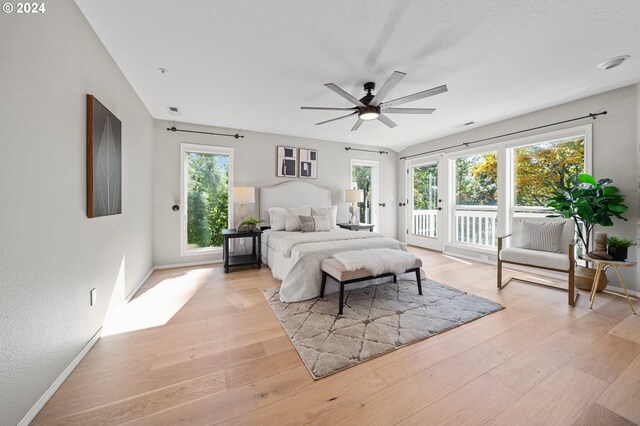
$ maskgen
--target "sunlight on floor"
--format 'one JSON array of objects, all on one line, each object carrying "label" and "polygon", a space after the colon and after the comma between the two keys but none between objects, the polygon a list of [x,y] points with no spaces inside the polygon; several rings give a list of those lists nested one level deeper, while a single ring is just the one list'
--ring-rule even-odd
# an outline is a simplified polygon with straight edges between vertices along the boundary
[{"label": "sunlight on floor", "polygon": [[471,262],[466,261],[459,258],[454,257],[449,255],[443,254],[442,256],[458,262],[468,265],[473,265],[473,263]]},{"label": "sunlight on floor", "polygon": [[102,336],[106,336],[154,327],[166,324],[193,296],[205,283],[210,270],[203,269],[179,272],[161,281],[153,287],[134,299],[118,308],[106,319],[102,332]]}]

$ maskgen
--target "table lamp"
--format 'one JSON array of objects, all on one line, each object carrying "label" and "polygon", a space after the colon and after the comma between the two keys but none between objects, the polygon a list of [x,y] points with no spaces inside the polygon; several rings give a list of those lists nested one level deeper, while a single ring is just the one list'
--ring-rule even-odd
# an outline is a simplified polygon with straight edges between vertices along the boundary
[{"label": "table lamp", "polygon": [[[357,189],[347,189],[346,192],[346,202],[351,203],[349,210],[351,215],[349,224],[359,224],[359,215],[360,214],[356,215],[356,203],[363,202],[364,200],[364,194],[363,190]],[[359,208],[358,211],[359,214]]]},{"label": "table lamp", "polygon": [[239,204],[237,210],[237,214],[241,223],[247,215],[247,209],[246,204],[251,204],[255,203],[255,187],[247,187],[242,186],[238,187],[233,187],[233,202]]}]

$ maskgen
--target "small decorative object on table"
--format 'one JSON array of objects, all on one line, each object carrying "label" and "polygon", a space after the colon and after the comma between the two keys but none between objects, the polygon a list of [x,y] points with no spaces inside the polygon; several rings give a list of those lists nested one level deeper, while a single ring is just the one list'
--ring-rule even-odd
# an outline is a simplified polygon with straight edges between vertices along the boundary
[{"label": "small decorative object on table", "polygon": [[608,248],[608,253],[613,260],[620,261],[625,261],[628,256],[628,248],[634,246],[635,244],[632,240],[624,238],[619,237],[614,235],[610,237],[606,240]]},{"label": "small decorative object on table", "polygon": [[589,257],[599,259],[610,260],[613,258],[607,252],[607,233],[601,232],[595,232],[595,249],[587,254]]},{"label": "small decorative object on table", "polygon": [[[262,232],[259,230],[251,232],[249,231],[241,231],[230,229],[222,229],[223,239],[223,247],[224,269],[225,273],[228,273],[231,266],[252,265],[252,264],[256,265],[257,269],[260,269],[262,264],[261,255],[261,238]],[[252,253],[244,255],[231,255],[229,248],[229,240],[236,238],[245,238],[248,237],[252,238]]]},{"label": "small decorative object on table", "polygon": [[259,227],[258,225],[264,220],[253,218],[254,217],[249,217],[244,219],[243,219],[241,223],[237,226],[238,231],[246,231],[250,232],[259,231]]},{"label": "small decorative object on table", "polygon": [[359,209],[356,204],[364,201],[364,191],[360,189],[347,189],[346,192],[345,201],[351,204],[349,208],[350,214],[351,214],[349,223],[355,225],[359,224]]}]

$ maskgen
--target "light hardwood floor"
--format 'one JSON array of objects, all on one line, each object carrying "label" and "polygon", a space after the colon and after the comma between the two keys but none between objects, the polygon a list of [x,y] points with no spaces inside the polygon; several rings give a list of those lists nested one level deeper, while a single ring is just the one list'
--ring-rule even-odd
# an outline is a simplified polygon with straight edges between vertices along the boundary
[{"label": "light hardwood floor", "polygon": [[134,308],[129,323],[149,327],[101,338],[34,420],[34,424],[130,424],[166,425],[182,424],[376,424],[431,424],[474,425],[485,424],[617,425],[640,423],[640,317],[632,315],[624,298],[605,293],[598,296],[592,312],[588,307],[588,293],[582,292],[575,309],[566,305],[566,293],[514,281],[499,292],[495,284],[496,271],[494,266],[457,259],[421,249],[409,248],[422,258],[429,278],[499,302],[507,309],[317,381],[313,381],[262,295],[261,289],[279,285],[267,268],[236,270],[224,275],[221,265],[154,271],[132,303],[143,308],[137,314]]}]

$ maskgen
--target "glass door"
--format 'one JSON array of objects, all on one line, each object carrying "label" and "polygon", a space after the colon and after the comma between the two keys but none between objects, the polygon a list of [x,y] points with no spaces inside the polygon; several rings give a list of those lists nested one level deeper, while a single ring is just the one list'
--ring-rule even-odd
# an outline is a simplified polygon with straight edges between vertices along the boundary
[{"label": "glass door", "polygon": [[440,161],[435,160],[423,161],[409,165],[407,176],[408,201],[407,206],[407,243],[426,248],[441,251],[443,247],[442,240],[442,196],[439,186],[441,179]]}]

